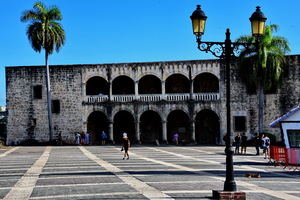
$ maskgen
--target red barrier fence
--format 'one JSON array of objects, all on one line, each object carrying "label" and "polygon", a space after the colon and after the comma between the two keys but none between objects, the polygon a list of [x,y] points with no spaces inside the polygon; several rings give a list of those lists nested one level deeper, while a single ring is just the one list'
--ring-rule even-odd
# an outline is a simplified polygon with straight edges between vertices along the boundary
[{"label": "red barrier fence", "polygon": [[297,169],[297,166],[300,166],[300,148],[288,148],[275,146],[271,146],[270,149],[270,158],[274,161],[275,165],[283,164],[286,168],[288,166]]}]

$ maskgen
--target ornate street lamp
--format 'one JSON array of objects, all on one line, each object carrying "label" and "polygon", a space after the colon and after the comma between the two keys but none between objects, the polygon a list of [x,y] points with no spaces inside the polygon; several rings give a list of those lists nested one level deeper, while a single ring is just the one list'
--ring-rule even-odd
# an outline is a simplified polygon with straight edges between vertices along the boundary
[{"label": "ornate street lamp", "polygon": [[[198,45],[198,49],[207,53],[208,52],[221,59],[225,63],[226,79],[226,113],[227,123],[226,146],[225,150],[226,156],[226,179],[224,183],[224,192],[236,192],[236,184],[234,180],[233,161],[233,152],[231,139],[231,119],[230,96],[230,65],[233,60],[238,57],[241,47],[249,49],[254,45],[258,48],[258,43],[249,43],[231,42],[229,29],[226,30],[226,38],[224,42],[207,42],[201,41],[201,36],[204,34],[206,21],[207,17],[201,9],[200,5],[197,5],[197,7],[190,17],[192,21],[193,33],[195,34]],[[261,11],[259,6],[257,7],[255,12],[251,16],[250,18],[252,30],[252,35],[257,38],[256,42],[259,42],[259,37],[263,34],[264,30],[264,25],[267,18],[264,15]],[[212,194],[218,196],[219,199],[220,195],[217,194]]]}]

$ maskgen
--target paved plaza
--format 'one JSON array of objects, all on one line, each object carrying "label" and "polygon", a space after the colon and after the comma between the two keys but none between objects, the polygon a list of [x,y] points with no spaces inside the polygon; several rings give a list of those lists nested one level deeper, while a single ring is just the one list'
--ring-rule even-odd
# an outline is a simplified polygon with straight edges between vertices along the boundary
[{"label": "paved plaza", "polygon": [[[21,147],[11,147],[0,151],[0,199],[22,200],[27,199],[37,200],[102,199],[211,199],[212,190],[222,190],[225,176],[225,158],[223,146],[135,146],[130,150],[130,160],[122,160],[122,153],[119,146],[57,146]],[[273,167],[261,156],[255,156],[254,147],[249,147],[249,154],[234,156],[235,168],[235,179],[239,190],[247,192],[247,199],[300,199],[300,171],[285,170],[281,167]],[[254,174],[260,174],[261,178],[249,178],[244,176],[249,173]]]}]

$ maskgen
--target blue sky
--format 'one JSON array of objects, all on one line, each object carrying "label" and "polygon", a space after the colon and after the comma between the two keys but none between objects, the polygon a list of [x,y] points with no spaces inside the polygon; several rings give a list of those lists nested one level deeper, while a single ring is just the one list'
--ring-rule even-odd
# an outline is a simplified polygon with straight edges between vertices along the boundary
[{"label": "blue sky", "polygon": [[[260,6],[268,19],[267,23],[279,24],[280,28],[278,34],[288,39],[292,50],[291,54],[300,54],[300,17],[299,13],[300,1],[296,0],[283,1],[277,0],[249,0],[243,1],[237,0],[110,0],[44,0],[45,5],[58,5],[63,15],[62,24],[66,33],[66,42],[58,54],[54,53],[49,59],[49,64],[84,64],[130,62],[185,60],[215,58],[211,55],[197,51],[195,39],[192,33],[191,24],[189,17],[197,4],[201,4],[202,8],[208,17],[205,34],[203,40],[224,41],[226,28],[230,28],[233,40],[241,35],[250,34],[250,26],[249,17],[254,11],[256,6]],[[26,35],[27,24],[20,22],[20,17],[23,11],[32,8],[35,0],[1,0],[1,12],[0,23],[2,27],[0,34],[0,105],[5,105],[5,66],[44,65],[44,52],[38,53],[32,50]]]}]

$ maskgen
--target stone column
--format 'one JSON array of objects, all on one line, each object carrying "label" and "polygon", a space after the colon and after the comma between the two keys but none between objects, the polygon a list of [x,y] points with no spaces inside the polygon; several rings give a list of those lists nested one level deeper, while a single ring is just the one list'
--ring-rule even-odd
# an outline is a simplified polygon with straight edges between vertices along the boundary
[{"label": "stone column", "polygon": [[190,80],[190,100],[193,100],[194,99],[193,94],[194,89],[193,86],[193,80]]},{"label": "stone column", "polygon": [[166,99],[165,94],[166,94],[165,91],[165,81],[161,81],[162,91],[162,99],[166,100],[164,99]]},{"label": "stone column", "polygon": [[135,121],[135,126],[136,132],[135,133],[136,139],[138,144],[141,144],[140,137],[140,120],[138,119],[136,120]]},{"label": "stone column", "polygon": [[138,85],[139,81],[135,81],[135,100],[138,100]]},{"label": "stone column", "polygon": [[106,69],[107,73],[107,77],[109,88],[109,92],[108,97],[110,102],[112,99],[112,87],[111,72],[111,67],[107,67]]},{"label": "stone column", "polygon": [[190,100],[193,100],[193,93],[194,89],[193,91],[193,85],[192,72],[192,68],[189,66],[188,65],[189,75],[190,89]]},{"label": "stone column", "polygon": [[109,96],[109,101],[112,101],[112,84],[113,83],[109,82],[109,93],[108,98]]},{"label": "stone column", "polygon": [[195,120],[191,120],[190,123],[190,127],[191,139],[191,143],[196,143],[195,134]]},{"label": "stone column", "polygon": [[109,121],[109,128],[108,126],[109,130],[108,133],[109,131],[109,137],[113,144],[115,143],[113,139],[113,121]]},{"label": "stone column", "polygon": [[167,138],[167,121],[166,120],[162,120],[162,137],[163,143],[167,143],[166,144],[168,143]]}]

